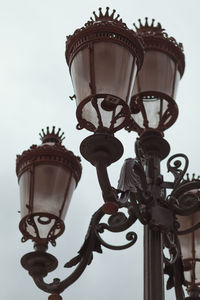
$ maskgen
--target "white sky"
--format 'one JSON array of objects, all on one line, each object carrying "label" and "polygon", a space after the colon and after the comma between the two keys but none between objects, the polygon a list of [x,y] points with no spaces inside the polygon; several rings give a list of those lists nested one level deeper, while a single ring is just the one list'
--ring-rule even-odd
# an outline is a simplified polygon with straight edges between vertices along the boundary
[{"label": "white sky", "polygon": [[[187,1],[179,0],[151,0],[97,1],[87,0],[83,1],[51,0],[20,0],[16,1],[8,0],[0,0],[0,28],[1,50],[0,62],[1,136],[1,205],[0,234],[1,238],[0,273],[1,284],[0,295],[0,300],[45,300],[49,296],[37,288],[28,274],[20,265],[20,258],[26,253],[32,251],[32,242],[20,243],[21,235],[18,229],[20,215],[16,212],[20,209],[17,180],[15,173],[15,156],[33,144],[39,143],[38,134],[43,127],[54,125],[61,128],[65,133],[66,139],[63,144],[79,156],[79,143],[90,133],[76,130],[75,103],[69,101],[69,95],[73,95],[73,90],[64,55],[65,47],[65,36],[73,33],[75,29],[81,27],[92,15],[93,10],[97,11],[99,6],[115,8],[125,22],[129,26],[139,18],[149,17],[154,18],[161,23],[168,33],[184,44],[186,59],[186,72],[180,84],[177,99],[179,110],[179,117],[174,126],[167,131],[166,136],[171,145],[171,154],[182,152],[188,154],[190,161],[190,172],[200,174],[199,146],[199,117],[200,101],[198,93],[200,64],[199,60],[200,46],[200,37],[199,33],[200,23],[199,13],[200,1],[196,0]],[[142,299],[143,287],[142,264],[142,227],[137,224],[132,227],[138,234],[138,241],[135,246],[125,251],[116,252],[105,250],[103,255],[96,254],[93,262],[78,281],[63,293],[63,299],[68,300],[123,300]],[[82,179],[73,197],[66,221],[66,230],[62,237],[58,239],[56,248],[49,247],[49,252],[57,256],[61,266],[50,276],[63,278],[68,271],[62,268],[66,261],[75,256],[83,241],[92,214],[102,203],[101,195],[95,175],[95,169],[82,159],[83,167]],[[125,151],[123,158],[109,169],[112,183],[116,187],[121,165],[126,157],[134,156],[134,143],[136,134],[123,131],[116,135],[124,143]],[[167,292],[166,300],[176,299],[173,293]],[[119,238],[113,237],[117,244],[121,241],[122,232]],[[163,163],[163,172],[166,176],[166,169]]]}]

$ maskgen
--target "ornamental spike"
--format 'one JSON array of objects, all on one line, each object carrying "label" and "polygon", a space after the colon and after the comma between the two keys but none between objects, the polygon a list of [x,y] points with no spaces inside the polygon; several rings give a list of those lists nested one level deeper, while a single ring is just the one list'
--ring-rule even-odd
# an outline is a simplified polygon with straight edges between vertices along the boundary
[{"label": "ornamental spike", "polygon": [[102,12],[102,8],[100,6],[99,11],[99,17],[102,18],[103,16]]},{"label": "ornamental spike", "polygon": [[50,134],[55,134],[55,126],[53,126],[52,129],[52,133]]},{"label": "ornamental spike", "polygon": [[155,19],[152,19],[151,27],[155,27],[154,26]]},{"label": "ornamental spike", "polygon": [[108,17],[109,15],[109,7],[106,7],[106,10],[105,17]]},{"label": "ornamental spike", "polygon": [[118,21],[118,19],[120,16],[118,13],[116,17],[114,20]]},{"label": "ornamental spike", "polygon": [[114,18],[114,15],[116,11],[114,8],[113,11],[111,15],[110,14],[110,18]]},{"label": "ornamental spike", "polygon": [[93,11],[93,15],[94,15],[96,21],[98,18],[98,16],[97,16],[95,11]]}]

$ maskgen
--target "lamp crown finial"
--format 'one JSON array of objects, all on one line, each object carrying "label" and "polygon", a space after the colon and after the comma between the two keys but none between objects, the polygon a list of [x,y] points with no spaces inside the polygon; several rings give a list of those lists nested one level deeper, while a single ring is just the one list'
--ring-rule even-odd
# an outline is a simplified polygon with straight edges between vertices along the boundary
[{"label": "lamp crown finial", "polygon": [[49,127],[46,127],[46,133],[43,128],[42,131],[42,133],[39,133],[40,137],[40,139],[44,145],[44,143],[52,142],[57,144],[61,144],[62,142],[65,138],[63,135],[64,135],[64,132],[60,133],[61,129],[59,127],[56,133],[55,126],[53,126],[51,131],[50,132]]},{"label": "lamp crown finial", "polygon": [[[163,29],[161,25],[158,21],[156,25],[155,24],[155,19],[152,19],[151,22],[149,22],[147,17],[146,16],[144,23],[142,23],[141,19],[138,19],[139,26],[134,23],[133,24],[136,30],[136,33],[144,39],[146,39],[146,43],[148,38],[148,41],[149,39],[148,45],[150,41],[155,40],[158,38],[162,38],[164,40],[168,41],[172,44],[177,48],[179,48],[183,53],[183,45],[182,43],[178,43],[173,37],[169,37],[167,33],[164,28]],[[183,66],[183,70],[184,72],[184,68]]]},{"label": "lamp crown finial", "polygon": [[136,25],[134,22],[133,24],[137,32],[138,33],[142,35],[147,34],[151,34],[153,35],[158,34],[162,35],[165,30],[164,27],[163,29],[161,25],[158,21],[157,25],[154,25],[155,21],[155,19],[152,19],[151,24],[149,22],[147,16],[145,19],[144,25],[141,20],[142,19],[138,19],[139,25],[140,26],[136,26]]},{"label": "lamp crown finial", "polygon": [[108,7],[106,7],[106,9],[105,13],[102,12],[102,8],[100,6],[99,10],[99,14],[98,14],[94,11],[93,13],[94,17],[92,18],[91,16],[90,21],[89,21],[84,25],[87,26],[88,26],[95,23],[100,22],[106,22],[111,21],[109,22],[119,23],[123,24],[123,22],[121,18],[119,20],[120,15],[118,13],[115,17],[116,10],[114,9],[110,14],[110,8]]}]

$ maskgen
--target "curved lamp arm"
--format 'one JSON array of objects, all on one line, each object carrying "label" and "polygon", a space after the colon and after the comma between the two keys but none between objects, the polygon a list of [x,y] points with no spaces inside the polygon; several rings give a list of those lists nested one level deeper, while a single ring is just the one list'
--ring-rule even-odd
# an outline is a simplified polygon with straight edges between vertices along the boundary
[{"label": "curved lamp arm", "polygon": [[49,284],[44,281],[43,276],[33,276],[33,279],[35,283],[39,288],[45,292],[50,293],[54,293],[58,294],[62,293],[65,289],[75,282],[81,275],[84,271],[88,264],[90,263],[91,259],[91,254],[93,250],[92,249],[93,245],[91,244],[89,248],[88,246],[87,252],[86,252],[84,257],[82,257],[78,265],[74,271],[68,277],[62,281],[61,281],[58,279],[54,279],[52,283],[49,283]]},{"label": "curved lamp arm", "polygon": [[65,279],[62,281],[56,278],[50,283],[45,283],[44,278],[48,272],[53,271],[57,266],[57,262],[56,258],[49,254],[41,251],[37,251],[29,253],[22,257],[21,263],[24,268],[28,270],[30,275],[32,276],[35,283],[39,288],[45,292],[56,295],[58,295],[64,291],[68,287],[76,281],[81,275],[87,266],[92,262],[93,256],[93,252],[102,253],[102,246],[115,250],[120,250],[125,249],[131,246],[135,243],[137,239],[137,235],[133,232],[129,232],[126,236],[126,238],[129,242],[124,245],[117,246],[111,245],[104,241],[100,235],[105,229],[114,232],[121,232],[129,228],[137,219],[132,210],[128,210],[128,218],[124,213],[120,212],[114,215],[110,216],[108,220],[108,224],[100,223],[101,220],[105,214],[101,207],[93,214],[85,239],[84,243],[78,253],[79,254],[64,265],[68,268],[76,266],[75,270]]},{"label": "curved lamp arm", "polygon": [[103,198],[105,202],[116,202],[117,198],[117,194],[114,188],[111,186],[110,181],[108,175],[107,168],[107,164],[105,163],[103,159],[99,159],[96,163],[95,165],[96,167],[97,175],[100,187],[102,191]]}]

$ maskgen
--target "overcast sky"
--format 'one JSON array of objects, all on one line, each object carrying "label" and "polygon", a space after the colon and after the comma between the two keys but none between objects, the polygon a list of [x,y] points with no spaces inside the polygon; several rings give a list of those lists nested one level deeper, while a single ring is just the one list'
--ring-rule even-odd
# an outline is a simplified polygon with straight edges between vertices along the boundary
[{"label": "overcast sky", "polygon": [[[61,128],[65,133],[66,138],[64,142],[65,146],[79,156],[79,144],[90,132],[76,130],[75,105],[68,97],[74,94],[64,55],[65,47],[65,36],[73,33],[75,29],[81,27],[92,15],[93,10],[97,11],[99,6],[115,8],[129,27],[140,18],[148,17],[154,18],[161,23],[168,33],[184,44],[186,59],[186,71],[180,84],[177,99],[179,110],[179,116],[177,122],[167,131],[165,136],[171,145],[171,155],[180,152],[186,153],[190,159],[189,173],[200,174],[199,144],[200,118],[199,74],[200,38],[199,32],[200,24],[199,12],[200,8],[200,0],[165,0],[142,0],[138,1],[130,0],[101,0],[70,1],[64,0],[17,0],[0,0],[0,27],[1,49],[0,61],[1,137],[1,202],[0,233],[1,241],[0,252],[0,280],[1,284],[0,295],[0,300],[45,300],[49,296],[37,288],[28,274],[20,265],[20,258],[26,253],[32,251],[32,242],[20,243],[21,235],[18,229],[18,224],[20,220],[18,186],[15,171],[15,156],[33,144],[40,143],[38,134],[43,127],[54,125]],[[135,299],[142,300],[143,288],[142,235],[142,226],[137,224],[132,227],[138,234],[138,240],[136,245],[125,251],[116,252],[109,250],[105,250],[103,255],[96,254],[92,263],[78,281],[63,293],[63,300],[131,300]],[[59,267],[47,281],[54,277],[64,278],[67,273],[63,266],[68,260],[75,256],[83,241],[92,213],[102,204],[101,193],[96,180],[95,169],[82,159],[83,169],[82,178],[73,197],[66,221],[66,230],[62,237],[58,239],[56,249],[50,246],[49,252],[57,256],[59,263]],[[125,151],[122,159],[111,167],[109,171],[113,186],[116,186],[121,166],[125,158],[134,156],[134,142],[137,134],[121,131],[117,136],[124,144]],[[122,233],[114,237],[116,244],[123,242],[124,233]],[[167,292],[166,299],[171,300],[175,299],[173,292]],[[166,175],[165,163],[163,163],[163,174]]]}]

